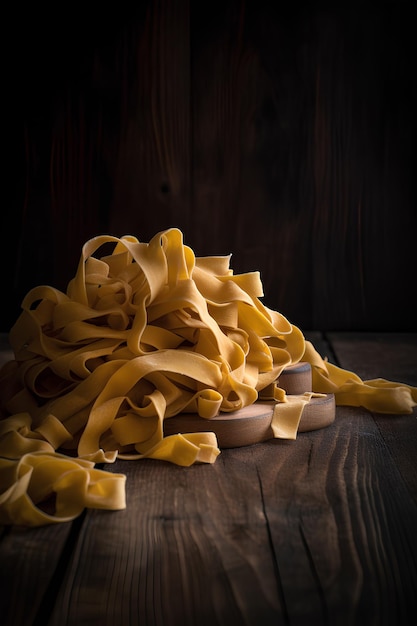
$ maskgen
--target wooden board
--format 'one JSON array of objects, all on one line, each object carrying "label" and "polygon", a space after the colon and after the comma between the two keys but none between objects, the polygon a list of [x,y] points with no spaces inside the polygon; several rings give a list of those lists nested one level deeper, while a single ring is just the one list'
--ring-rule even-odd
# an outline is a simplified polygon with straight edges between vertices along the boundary
[{"label": "wooden board", "polygon": [[[164,435],[172,435],[178,433],[205,432],[215,432],[220,448],[229,448],[250,445],[271,439],[274,435],[271,426],[275,402],[265,402],[259,401],[240,410],[228,413],[222,413],[212,419],[204,419],[196,414],[183,414],[164,420]],[[324,397],[313,397],[303,410],[298,429],[299,432],[305,432],[325,427],[334,422],[336,409],[334,394],[329,394]],[[300,395],[311,390],[311,366],[305,362],[301,362],[285,369],[280,376],[278,382],[288,395]]]},{"label": "wooden board", "polygon": [[[265,441],[274,437],[271,424],[275,402],[259,402],[229,414],[223,413],[207,421],[197,415],[182,415],[167,419],[164,423],[164,431],[165,435],[194,432],[214,432],[217,437],[219,448],[229,448],[245,446]],[[326,427],[335,420],[335,399],[333,394],[329,394],[322,398],[312,398],[309,403],[305,405],[300,421],[298,432],[304,432],[310,431]]]},{"label": "wooden board", "polygon": [[83,4],[82,18],[69,2],[61,5],[65,19],[37,3],[26,4],[23,18],[19,3],[7,3],[12,15],[4,23],[17,25],[19,54],[9,54],[5,63],[8,87],[14,98],[6,99],[8,128],[5,150],[9,167],[4,189],[7,209],[0,214],[0,232],[5,233],[0,252],[3,290],[0,329],[7,331],[20,311],[20,303],[28,290],[41,283],[64,289],[77,268],[82,243],[99,233],[134,234],[144,241],[168,226],[180,226],[187,242],[199,255],[230,254],[235,272],[260,270],[264,286],[265,302],[302,328],[375,329],[415,329],[415,308],[401,305],[415,279],[415,139],[416,133],[414,27],[413,2],[381,3],[358,10],[354,3],[334,3],[325,10],[319,3],[282,3],[253,0],[210,1],[202,9],[188,0],[146,1],[105,5]]}]

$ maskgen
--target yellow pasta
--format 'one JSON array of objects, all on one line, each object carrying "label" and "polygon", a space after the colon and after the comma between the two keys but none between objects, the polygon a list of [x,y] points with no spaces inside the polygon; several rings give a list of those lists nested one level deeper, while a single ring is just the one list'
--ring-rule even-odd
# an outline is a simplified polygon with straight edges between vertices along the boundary
[{"label": "yellow pasta", "polygon": [[[67,521],[77,516],[86,507],[116,510],[125,507],[125,475],[95,469],[97,463],[113,463],[117,457],[128,460],[152,458],[187,466],[197,462],[213,463],[220,452],[215,436],[210,429],[210,419],[222,412],[233,412],[256,402],[267,391],[276,401],[272,426],[275,437],[295,438],[303,407],[310,396],[288,398],[276,382],[283,369],[304,359],[312,365],[314,392],[335,394],[336,402],[388,413],[409,413],[417,402],[417,389],[380,379],[364,382],[358,376],[325,362],[297,328],[282,315],[261,304],[263,289],[258,271],[234,276],[228,256],[196,258],[192,250],[184,244],[181,231],[175,228],[160,232],[146,244],[133,237],[98,236],[85,243],[75,277],[71,280],[65,293],[48,286],[35,287],[23,300],[21,314],[8,335],[15,356],[0,372],[1,411],[0,428],[0,523],[35,525]],[[164,420],[186,412],[198,414],[206,424],[205,432],[164,436]],[[104,244],[114,246],[110,254],[99,256]],[[52,512],[45,509],[45,502],[55,501]]]}]

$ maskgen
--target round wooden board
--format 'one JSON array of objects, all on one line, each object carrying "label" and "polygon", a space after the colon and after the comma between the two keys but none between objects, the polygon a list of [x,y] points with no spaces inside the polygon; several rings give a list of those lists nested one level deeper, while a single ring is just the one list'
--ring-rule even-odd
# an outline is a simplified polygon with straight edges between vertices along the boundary
[{"label": "round wooden board", "polygon": [[[169,418],[164,421],[164,432],[165,436],[179,433],[202,432],[214,432],[217,437],[219,448],[230,448],[247,446],[274,438],[271,424],[275,402],[257,402],[233,413],[223,413],[213,418],[206,420],[195,414],[184,414]],[[320,429],[332,423],[335,418],[335,399],[333,394],[329,394],[323,397],[313,398],[305,405],[297,432],[305,432]]]},{"label": "round wooden board", "polygon": [[277,381],[279,386],[289,395],[298,395],[312,390],[312,377],[310,364],[306,362],[299,362],[299,363],[289,366],[283,370]]}]

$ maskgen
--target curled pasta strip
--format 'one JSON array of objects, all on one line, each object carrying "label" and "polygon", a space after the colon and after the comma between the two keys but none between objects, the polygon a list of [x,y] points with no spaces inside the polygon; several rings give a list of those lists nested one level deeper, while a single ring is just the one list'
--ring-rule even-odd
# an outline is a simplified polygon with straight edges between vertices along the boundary
[{"label": "curled pasta strip", "polygon": [[[94,468],[94,462],[81,459],[72,459],[67,456],[53,452],[34,452],[25,454],[16,462],[0,458],[0,469],[2,480],[8,480],[9,487],[0,494],[0,523],[36,526],[72,520],[80,514],[85,507],[109,509],[125,509],[124,475],[107,472]],[[42,508],[39,504],[47,502],[54,496],[54,514],[49,513],[46,507]]]},{"label": "curled pasta strip", "polygon": [[[146,244],[131,235],[119,238],[105,235],[88,240],[83,248],[78,268],[65,293],[46,285],[34,288],[24,297],[21,314],[8,335],[15,357],[0,372],[1,409],[0,434],[0,521],[33,525],[73,519],[85,507],[116,509],[124,507],[124,476],[94,469],[95,463],[111,463],[117,458],[130,459],[155,458],[186,466],[199,462],[213,463],[220,452],[214,435],[210,430],[210,419],[220,412],[233,412],[255,402],[266,389],[276,402],[272,427],[275,437],[295,437],[302,409],[309,397],[287,398],[276,382],[284,368],[305,359],[312,365],[315,392],[334,393],[338,403],[389,412],[410,412],[417,402],[416,389],[387,381],[362,381],[355,375],[325,362],[294,325],[279,313],[261,304],[263,289],[258,271],[235,276],[230,268],[230,256],[196,258],[192,250],[183,243],[182,232],[174,228],[157,234]],[[194,412],[207,422],[206,432],[164,436],[164,421],[178,414]],[[43,511],[41,502],[53,494],[55,505],[53,513]]]}]

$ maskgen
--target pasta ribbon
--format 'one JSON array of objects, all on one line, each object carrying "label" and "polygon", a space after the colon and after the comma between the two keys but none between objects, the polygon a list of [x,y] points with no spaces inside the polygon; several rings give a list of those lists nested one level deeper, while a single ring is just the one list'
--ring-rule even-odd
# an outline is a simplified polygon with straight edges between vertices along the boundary
[{"label": "pasta ribbon", "polygon": [[[417,389],[383,380],[365,381],[323,360],[299,329],[279,313],[262,304],[263,289],[259,272],[235,275],[230,267],[230,255],[199,258],[184,243],[181,231],[174,227],[156,234],[147,244],[132,236],[97,236],[84,244],[77,271],[64,293],[47,285],[33,288],[22,301],[22,312],[8,334],[15,357],[0,370],[0,522],[33,526],[72,520],[86,507],[114,510],[125,508],[125,475],[95,469],[97,463],[112,463],[117,458],[129,460],[151,458],[186,466],[196,463],[214,463],[220,452],[215,435],[210,431],[210,419],[222,412],[232,412],[253,404],[266,392],[276,401],[271,429],[277,438],[295,438],[302,411],[312,394],[289,398],[276,382],[285,367],[304,360],[312,365],[314,393],[335,393],[336,402],[391,413],[411,412],[417,401]],[[207,424],[203,432],[164,436],[164,421],[182,413],[198,414]]]}]

